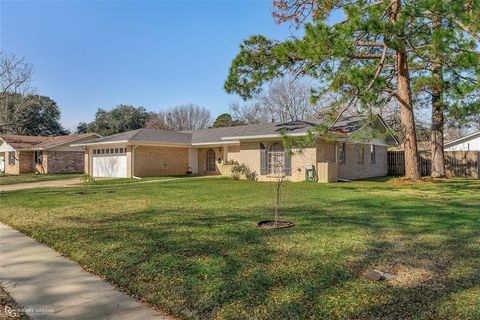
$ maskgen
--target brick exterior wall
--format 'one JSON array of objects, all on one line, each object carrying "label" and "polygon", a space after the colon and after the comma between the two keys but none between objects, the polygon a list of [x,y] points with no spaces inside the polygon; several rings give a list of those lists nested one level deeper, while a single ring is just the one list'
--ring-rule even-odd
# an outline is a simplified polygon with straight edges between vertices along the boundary
[{"label": "brick exterior wall", "polygon": [[[277,141],[264,141],[260,142],[240,142],[239,152],[235,152],[238,150],[229,146],[228,160],[233,160],[246,165],[257,174],[258,180],[263,181],[269,180],[268,175],[260,175],[260,143],[263,143],[267,150],[272,143]],[[294,150],[294,154],[291,159],[292,171],[292,175],[288,178],[293,181],[303,181],[305,177],[305,170],[304,168],[306,164],[316,164],[316,159],[317,149],[313,147],[302,149],[302,153],[298,153],[298,150]],[[230,148],[232,148],[232,152],[230,152]]]},{"label": "brick exterior wall", "polygon": [[316,165],[317,159],[316,161],[317,155],[317,147],[311,147],[309,148],[305,148],[301,150],[291,150],[295,153],[292,156],[292,172],[291,181],[301,181],[305,180],[305,167],[307,164]]},{"label": "brick exterior wall", "polygon": [[339,166],[338,177],[342,179],[349,179],[353,180],[381,176],[386,176],[388,172],[387,157],[387,146],[376,146],[376,163],[372,165],[370,155],[370,145],[366,144],[362,146],[365,148],[363,164],[359,164],[358,158],[359,154],[358,150],[362,145],[358,144],[354,144],[346,143],[346,152],[345,163],[340,163]]},{"label": "brick exterior wall", "polygon": [[[376,145],[376,163],[372,165],[370,155],[370,145],[364,145],[365,151],[363,164],[358,164],[358,144],[347,144],[346,153],[346,164],[339,164],[338,177],[345,179],[359,179],[387,175],[387,147]],[[305,165],[312,164],[316,166],[318,162],[336,162],[336,142],[332,142],[319,140],[315,147],[305,148],[300,152],[295,149],[291,160],[292,166],[292,175],[289,180],[296,181],[303,181],[305,178]],[[265,180],[269,180],[268,175],[260,176],[260,143],[263,143],[267,149],[275,141],[265,141],[261,142],[242,142],[239,148],[233,147],[229,147],[228,154],[228,160],[235,160],[248,166],[252,171],[256,172],[260,181]]]},{"label": "brick exterior wall", "polygon": [[237,146],[228,146],[227,153],[227,158],[226,160],[230,161],[234,160],[239,157],[240,150],[240,146],[239,145]]},{"label": "brick exterior wall", "polygon": [[[198,151],[198,174],[201,175],[217,175],[221,174],[220,170],[220,166],[222,165],[224,160],[223,157],[223,148],[221,147],[214,147],[210,148],[199,148]],[[207,172],[207,153],[211,148],[215,153],[215,172]],[[219,160],[220,158],[220,162],[219,164]]]},{"label": "brick exterior wall", "polygon": [[79,173],[84,172],[85,161],[84,158],[84,152],[70,151],[43,151],[43,161],[42,166],[44,170],[44,173],[56,174],[57,173]]},{"label": "brick exterior wall", "polygon": [[9,153],[5,151],[5,173],[10,174],[14,174],[31,173],[35,172],[34,159],[34,151],[15,151],[15,165],[10,165],[8,157],[9,157]]},{"label": "brick exterior wall", "polygon": [[330,142],[322,140],[321,140],[317,142],[316,155],[316,162],[334,162],[336,161],[335,150],[336,150],[335,146],[336,142]]},{"label": "brick exterior wall", "polygon": [[183,175],[186,175],[188,166],[188,148],[163,147],[143,146],[139,146],[134,151],[134,170],[133,175],[140,177],[151,176]]},{"label": "brick exterior wall", "polygon": [[5,173],[8,174],[18,174],[20,173],[19,169],[20,169],[19,157],[19,153],[17,152],[15,152],[15,156],[16,162],[15,160],[15,165],[10,165],[9,162],[9,152],[5,152]]}]

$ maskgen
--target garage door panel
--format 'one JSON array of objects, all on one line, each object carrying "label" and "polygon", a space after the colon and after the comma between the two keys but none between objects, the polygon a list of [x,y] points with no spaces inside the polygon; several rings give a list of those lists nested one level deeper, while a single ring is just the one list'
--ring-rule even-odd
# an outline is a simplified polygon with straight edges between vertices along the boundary
[{"label": "garage door panel", "polygon": [[93,157],[93,177],[107,177],[118,178],[127,177],[127,158],[125,155],[115,156],[110,156],[98,155]]}]

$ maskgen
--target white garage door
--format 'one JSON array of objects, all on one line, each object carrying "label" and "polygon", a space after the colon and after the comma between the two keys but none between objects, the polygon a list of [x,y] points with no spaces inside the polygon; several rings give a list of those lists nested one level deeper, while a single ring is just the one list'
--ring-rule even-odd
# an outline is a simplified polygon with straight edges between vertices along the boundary
[{"label": "white garage door", "polygon": [[0,156],[0,172],[4,172],[5,166],[4,157],[2,156]]},{"label": "white garage door", "polygon": [[105,155],[93,155],[93,177],[107,177],[118,178],[127,177],[127,155]]}]

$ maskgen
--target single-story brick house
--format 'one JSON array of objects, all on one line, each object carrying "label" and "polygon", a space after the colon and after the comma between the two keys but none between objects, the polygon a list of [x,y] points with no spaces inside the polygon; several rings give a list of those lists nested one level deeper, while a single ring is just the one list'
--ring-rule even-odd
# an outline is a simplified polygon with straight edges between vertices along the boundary
[{"label": "single-story brick house", "polygon": [[72,147],[71,144],[76,143],[81,143],[101,137],[94,133],[87,133],[85,134],[76,134],[50,137],[42,136],[34,136],[14,135],[0,134],[0,171],[9,174],[36,173],[79,173],[84,171],[84,153],[82,147]]},{"label": "single-story brick house", "polygon": [[349,136],[362,129],[367,118],[360,116],[349,116],[341,119],[331,130],[333,138],[318,139],[300,152],[296,152],[290,157],[282,145],[282,133],[295,137],[305,136],[320,124],[322,120],[302,121],[216,128],[177,132],[152,129],[141,129],[113,135],[80,144],[85,150],[85,171],[95,177],[134,177],[197,174],[198,175],[222,175],[224,164],[235,161],[246,165],[257,174],[258,180],[267,180],[275,170],[271,159],[283,159],[289,180],[298,181],[305,180],[305,168],[317,168],[322,162],[337,163],[338,179],[357,179],[387,175],[387,148],[389,144],[398,144],[396,138],[391,134],[383,120],[379,116],[375,123],[379,130],[387,133],[382,138],[363,143],[353,142]]}]

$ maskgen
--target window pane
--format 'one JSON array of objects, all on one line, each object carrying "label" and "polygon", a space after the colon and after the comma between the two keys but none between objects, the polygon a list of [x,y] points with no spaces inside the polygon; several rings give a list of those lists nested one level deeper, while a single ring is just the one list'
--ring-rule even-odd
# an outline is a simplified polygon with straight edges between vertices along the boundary
[{"label": "window pane", "polygon": [[115,148],[115,153],[118,154],[119,153],[119,149],[117,148]]}]

